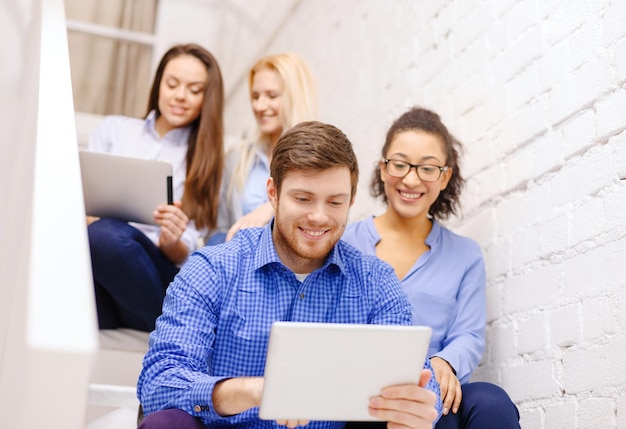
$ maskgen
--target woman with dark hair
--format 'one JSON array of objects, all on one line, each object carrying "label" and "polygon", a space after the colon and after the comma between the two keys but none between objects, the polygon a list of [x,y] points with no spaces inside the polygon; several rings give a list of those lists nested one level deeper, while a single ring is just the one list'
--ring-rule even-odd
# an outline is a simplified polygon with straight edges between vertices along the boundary
[{"label": "woman with dark hair", "polygon": [[[382,151],[382,159],[377,163],[371,185],[371,195],[384,201],[387,208],[382,215],[368,218],[348,226],[342,238],[365,253],[378,256],[393,267],[412,303],[413,324],[432,326],[432,336],[428,355],[441,389],[443,414],[436,426],[437,429],[457,428],[498,429],[519,428],[519,414],[517,408],[503,389],[491,383],[469,382],[471,374],[479,364],[484,350],[486,315],[485,284],[485,269],[481,249],[475,241],[454,233],[438,223],[456,212],[464,183],[459,164],[460,143],[448,130],[436,113],[422,108],[412,108],[397,119],[388,131]],[[360,426],[351,422],[350,427]]]},{"label": "woman with dark hair", "polygon": [[147,159],[156,159],[169,162],[173,165],[174,204],[155,207],[154,218],[156,225],[129,223],[110,218],[88,219],[88,230],[99,325],[102,330],[122,327],[151,331],[161,310],[166,288],[190,253],[196,249],[198,241],[216,226],[219,195],[223,165],[223,116],[224,96],[223,81],[218,63],[210,52],[195,43],[173,46],[164,55],[159,63],[151,89],[146,119],[117,116],[108,116],[89,139],[89,150]]}]

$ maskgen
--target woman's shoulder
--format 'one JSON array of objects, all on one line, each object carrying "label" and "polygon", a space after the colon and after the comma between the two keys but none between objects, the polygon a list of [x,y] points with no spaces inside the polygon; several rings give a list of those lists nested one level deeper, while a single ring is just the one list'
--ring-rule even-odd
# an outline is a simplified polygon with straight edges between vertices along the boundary
[{"label": "woman's shoulder", "polygon": [[140,129],[145,125],[145,120],[143,119],[133,117],[118,115],[108,115],[103,118],[98,129],[101,134],[110,135],[116,135],[120,133],[126,133],[132,130]]},{"label": "woman's shoulder", "polygon": [[115,147],[124,145],[128,142],[134,143],[142,131],[146,120],[133,117],[118,115],[109,115],[104,117],[97,127],[93,131],[90,135],[88,146],[89,150],[105,152],[109,152],[116,151]]},{"label": "woman's shoulder", "polygon": [[225,155],[225,163],[227,167],[234,168],[244,156],[254,148],[254,142],[245,138],[233,141],[225,148],[224,157]]},{"label": "woman's shoulder", "polygon": [[369,236],[372,235],[373,220],[373,216],[369,216],[365,218],[351,223],[346,226],[345,230],[341,238],[348,242],[358,242],[359,237]]},{"label": "woman's shoulder", "polygon": [[358,249],[365,254],[376,254],[376,245],[380,239],[380,237],[373,223],[373,216],[369,216],[361,220],[348,224],[342,235],[342,240]]},{"label": "woman's shoulder", "polygon": [[226,158],[238,158],[244,153],[253,149],[255,145],[255,142],[248,138],[240,138],[242,139],[232,140],[228,145],[225,151]]},{"label": "woman's shoulder", "polygon": [[455,250],[455,253],[462,253],[477,256],[482,258],[482,251],[477,241],[472,238],[457,233],[442,225],[437,222],[433,223],[441,241],[442,247]]},{"label": "woman's shoulder", "polygon": [[103,122],[109,125],[142,125],[145,123],[145,119],[140,118],[121,115],[109,115],[104,117]]}]

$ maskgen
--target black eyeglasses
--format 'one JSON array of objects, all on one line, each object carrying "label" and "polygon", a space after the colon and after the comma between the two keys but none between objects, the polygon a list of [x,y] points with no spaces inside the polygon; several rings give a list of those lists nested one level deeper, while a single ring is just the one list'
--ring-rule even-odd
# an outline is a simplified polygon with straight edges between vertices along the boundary
[{"label": "black eyeglasses", "polygon": [[436,181],[440,178],[442,173],[448,170],[448,166],[441,167],[436,165],[428,164],[413,164],[400,160],[388,159],[384,159],[386,171],[390,176],[401,178],[407,176],[412,168],[415,168],[417,175],[421,181],[432,182]]}]

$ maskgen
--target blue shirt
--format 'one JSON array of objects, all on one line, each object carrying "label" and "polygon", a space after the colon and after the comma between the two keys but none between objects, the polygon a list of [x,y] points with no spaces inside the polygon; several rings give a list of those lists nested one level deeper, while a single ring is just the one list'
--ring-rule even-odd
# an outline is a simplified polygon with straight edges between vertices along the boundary
[{"label": "blue shirt", "polygon": [[[186,175],[186,158],[190,128],[186,127],[172,129],[161,138],[158,134],[155,127],[156,116],[153,110],[145,120],[123,116],[107,116],[100,125],[89,137],[88,150],[96,152],[103,152],[132,157],[166,161],[173,165],[173,194],[174,200],[180,200],[183,194]],[[206,234],[206,229],[198,231],[194,222],[190,221],[181,239],[187,246],[190,252],[196,249],[198,239]],[[129,223],[145,234],[154,244],[158,246],[160,231],[159,226],[134,223]]]},{"label": "blue shirt", "polygon": [[[486,315],[485,282],[485,269],[482,253],[477,243],[469,238],[460,236],[443,227],[434,220],[432,229],[425,241],[429,249],[415,263],[400,282],[409,297],[413,310],[413,324],[431,326],[433,330],[430,344],[429,355],[442,357],[454,368],[461,383],[466,383],[479,363],[484,350]],[[348,225],[342,239],[369,255],[376,255],[376,245],[381,239],[375,227],[372,216],[361,221]]]},{"label": "blue shirt", "polygon": [[[275,422],[259,420],[257,406],[235,416],[221,417],[215,412],[212,402],[213,390],[217,382],[230,377],[263,375],[270,328],[272,321],[290,321],[411,325],[411,310],[410,305],[391,267],[376,258],[363,255],[351,246],[340,241],[331,251],[323,266],[308,275],[302,283],[280,260],[273,244],[271,222],[266,227],[243,229],[230,241],[221,245],[204,247],[192,255],[168,288],[161,315],[150,337],[150,344],[138,382],[138,396],[146,413],[168,408],[178,408],[200,418],[212,427],[278,427]],[[341,428],[344,422],[312,422],[308,428]],[[439,396],[439,387],[432,375],[428,388]],[[437,409],[441,413],[441,404],[438,400]],[[428,360],[424,366],[430,368]]]}]

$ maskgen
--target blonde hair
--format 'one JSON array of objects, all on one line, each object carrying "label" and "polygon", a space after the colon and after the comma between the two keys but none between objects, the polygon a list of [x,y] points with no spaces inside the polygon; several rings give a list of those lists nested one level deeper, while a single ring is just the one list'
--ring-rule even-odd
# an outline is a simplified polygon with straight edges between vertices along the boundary
[{"label": "blonde hair", "polygon": [[[311,72],[306,62],[296,54],[288,52],[263,57],[254,64],[248,74],[248,82],[250,95],[252,99],[252,85],[255,74],[261,70],[267,69],[275,71],[283,80],[284,88],[281,100],[281,108],[283,121],[282,126],[282,133],[301,122],[314,120],[318,119],[318,103],[315,83]],[[242,190],[252,165],[256,148],[260,147],[265,151],[269,150],[270,141],[269,136],[264,135],[258,127],[252,141],[247,140],[236,146],[233,150],[240,150],[242,154],[238,161],[229,184],[228,192],[229,200],[234,185],[238,190]]]}]

